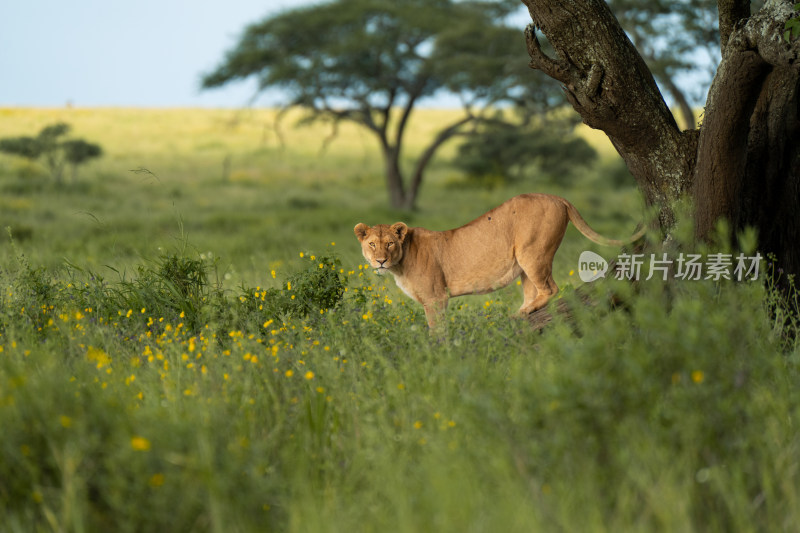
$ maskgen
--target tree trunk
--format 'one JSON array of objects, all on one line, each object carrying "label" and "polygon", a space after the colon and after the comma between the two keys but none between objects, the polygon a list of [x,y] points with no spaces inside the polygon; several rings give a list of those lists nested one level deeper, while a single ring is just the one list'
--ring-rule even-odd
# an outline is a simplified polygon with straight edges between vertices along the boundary
[{"label": "tree trunk", "polygon": [[684,94],[675,84],[671,78],[664,76],[661,80],[661,82],[672,97],[681,114],[685,129],[691,130],[696,128],[696,120],[695,115]]},{"label": "tree trunk", "polygon": [[440,131],[431,143],[418,158],[411,180],[408,184],[404,181],[402,172],[400,168],[400,144],[402,140],[402,134],[407,117],[407,113],[405,113],[398,129],[394,146],[384,137],[383,132],[379,132],[379,139],[381,143],[384,160],[388,192],[391,206],[396,209],[413,210],[416,206],[416,202],[426,169],[438,149],[448,140],[458,133],[459,129],[464,125],[476,119],[473,115],[469,114]]},{"label": "tree trunk", "polygon": [[436,152],[446,141],[450,139],[458,133],[461,127],[477,119],[473,115],[469,114],[442,130],[420,156],[417,161],[408,192],[406,200],[406,208],[410,210],[415,208],[416,202],[423,178],[425,170]]},{"label": "tree trunk", "polygon": [[798,42],[791,46],[781,39],[784,23],[792,15],[791,2],[770,1],[745,23],[733,28],[724,48],[723,58],[709,93],[699,148],[693,188],[697,237],[704,238],[710,234],[719,218],[727,218],[735,230],[749,226],[757,228],[761,252],[774,254],[778,260],[778,266],[787,273],[800,274],[800,224],[797,214],[800,191],[800,111],[798,105],[799,75]]},{"label": "tree trunk", "polygon": [[399,163],[399,151],[395,148],[384,145],[383,150],[387,188],[390,204],[394,209],[402,209],[406,207],[407,198]]},{"label": "tree trunk", "polygon": [[[528,7],[533,23],[525,32],[532,68],[540,70],[562,83],[567,99],[589,127],[604,130],[638,183],[648,205],[657,206],[661,228],[669,228],[675,223],[671,204],[686,191],[690,184],[697,138],[695,132],[681,132],[677,125],[645,63],[603,0],[522,0]],[[536,29],[541,29],[559,55],[551,59],[542,52],[536,34]]]},{"label": "tree trunk", "polygon": [[[800,63],[800,39],[789,45],[782,39],[784,23],[794,14],[790,0],[768,0],[760,11],[749,18],[749,3],[745,0],[723,0],[719,1],[723,57],[710,91],[701,129],[681,132],[667,108],[648,69],[603,0],[522,0],[528,7],[534,24],[525,32],[532,66],[563,83],[566,96],[587,125],[605,131],[633,174],[648,204],[658,206],[660,228],[667,235],[675,221],[670,204],[684,195],[692,195],[696,208],[697,236],[705,239],[721,216],[728,219],[735,230],[750,224],[758,229],[760,251],[775,253],[780,267],[789,273],[800,274],[800,226],[797,215],[800,199],[800,114],[797,100]],[[537,28],[545,34],[558,55],[554,59],[543,54],[536,37]]]}]

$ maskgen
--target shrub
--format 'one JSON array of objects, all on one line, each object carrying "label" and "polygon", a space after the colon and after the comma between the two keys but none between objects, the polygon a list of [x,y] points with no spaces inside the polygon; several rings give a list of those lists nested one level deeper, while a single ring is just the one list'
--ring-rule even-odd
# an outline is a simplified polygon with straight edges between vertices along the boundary
[{"label": "shrub", "polygon": [[70,131],[70,126],[65,123],[58,123],[43,128],[36,137],[25,136],[19,137],[0,139],[0,152],[16,155],[32,161],[43,159],[50,172],[58,185],[62,183],[64,166],[70,166],[73,182],[76,178],[78,166],[102,155],[102,149],[99,145],[88,142],[82,139],[59,140]]},{"label": "shrub", "polygon": [[575,135],[572,124],[553,119],[541,125],[522,127],[502,123],[490,124],[478,133],[470,137],[460,146],[454,164],[465,172],[470,179],[491,184],[514,181],[531,177],[529,170],[535,167],[559,182],[567,182],[577,170],[594,162],[597,156],[595,150],[583,139]]},{"label": "shrub", "polygon": [[309,261],[306,268],[288,277],[281,288],[260,289],[260,287],[253,289],[243,288],[239,298],[240,310],[237,314],[246,320],[261,322],[268,320],[280,320],[284,318],[303,318],[309,316],[318,316],[336,307],[341,303],[347,283],[341,267],[341,261],[336,257],[329,255],[318,256],[302,254]]}]

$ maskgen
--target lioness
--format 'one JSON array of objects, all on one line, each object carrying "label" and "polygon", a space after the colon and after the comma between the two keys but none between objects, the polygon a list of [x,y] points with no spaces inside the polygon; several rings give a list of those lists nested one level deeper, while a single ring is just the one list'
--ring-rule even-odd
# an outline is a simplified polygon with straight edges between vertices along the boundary
[{"label": "lioness", "polygon": [[644,229],[625,242],[605,238],[591,229],[573,205],[564,198],[546,194],[524,194],[512,198],[462,227],[445,231],[433,231],[418,227],[409,228],[403,221],[388,225],[381,224],[370,227],[362,223],[355,225],[354,232],[361,243],[363,256],[379,273],[390,272],[394,275],[397,286],[411,298],[423,305],[429,327],[434,328],[450,297],[490,292],[506,286],[521,276],[524,299],[518,313],[525,315],[541,308],[559,291],[552,277],[552,262],[570,221],[587,238],[599,244],[617,246],[638,240],[644,233]]}]

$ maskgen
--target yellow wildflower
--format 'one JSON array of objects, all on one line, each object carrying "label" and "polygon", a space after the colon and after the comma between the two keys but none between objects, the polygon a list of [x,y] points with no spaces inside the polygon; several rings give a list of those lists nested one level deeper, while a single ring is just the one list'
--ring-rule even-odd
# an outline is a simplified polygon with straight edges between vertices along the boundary
[{"label": "yellow wildflower", "polygon": [[149,440],[143,437],[137,436],[131,437],[131,446],[134,450],[139,451],[147,451],[151,449],[151,444]]},{"label": "yellow wildflower", "polygon": [[99,369],[110,364],[112,359],[102,349],[89,346],[87,349],[87,359],[92,362],[96,362],[96,367]]}]

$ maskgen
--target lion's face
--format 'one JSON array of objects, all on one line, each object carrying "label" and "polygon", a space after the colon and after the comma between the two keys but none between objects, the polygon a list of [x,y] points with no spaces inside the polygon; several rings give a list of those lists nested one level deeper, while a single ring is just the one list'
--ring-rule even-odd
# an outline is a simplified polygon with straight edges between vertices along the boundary
[{"label": "lion's face", "polygon": [[370,227],[362,223],[355,226],[354,232],[361,244],[363,255],[371,266],[381,272],[400,263],[403,257],[403,243],[408,230],[406,224],[399,222],[392,225],[377,225]]}]

